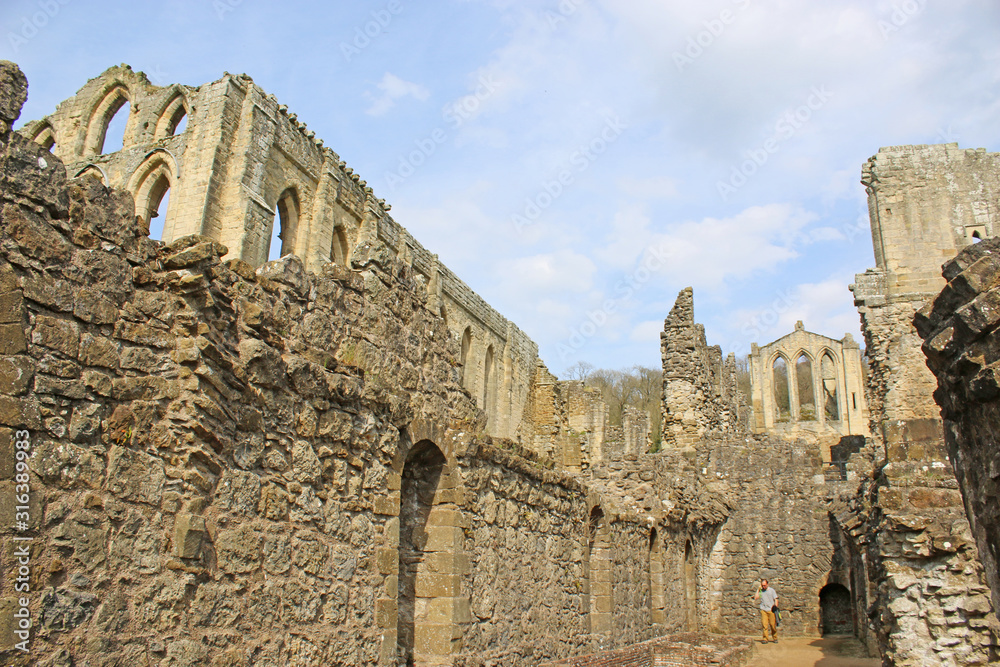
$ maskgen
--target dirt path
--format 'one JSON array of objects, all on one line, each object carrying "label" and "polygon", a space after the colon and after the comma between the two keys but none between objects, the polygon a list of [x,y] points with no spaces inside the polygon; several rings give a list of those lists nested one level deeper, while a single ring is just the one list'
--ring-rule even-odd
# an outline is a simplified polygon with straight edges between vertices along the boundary
[{"label": "dirt path", "polygon": [[821,638],[780,638],[778,644],[772,643],[763,645],[757,639],[756,656],[746,667],[880,667],[881,660],[867,657],[864,647],[854,637],[825,637]]}]

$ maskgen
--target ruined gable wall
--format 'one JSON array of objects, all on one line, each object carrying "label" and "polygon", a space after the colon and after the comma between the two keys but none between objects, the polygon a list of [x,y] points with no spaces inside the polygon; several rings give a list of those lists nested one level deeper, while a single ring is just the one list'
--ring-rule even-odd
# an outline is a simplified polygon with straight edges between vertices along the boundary
[{"label": "ruined gable wall", "polygon": [[[943,285],[938,266],[971,239],[971,229],[992,230],[1000,184],[996,173],[998,155],[946,145],[884,148],[863,167],[862,182],[867,186],[877,267],[858,276],[852,290],[861,316],[870,368],[868,391],[871,428],[885,462],[872,481],[864,483],[857,507],[866,532],[863,548],[867,553],[867,576],[879,614],[873,620],[884,658],[896,665],[958,665],[993,659],[997,651],[984,619],[991,607],[982,571],[945,445],[939,411],[932,398],[934,379],[920,353],[920,339],[911,322],[917,310]],[[956,624],[968,629],[957,632],[958,643],[954,643]]]},{"label": "ruined gable wall", "polygon": [[[868,435],[868,419],[859,346],[848,333],[843,340],[836,340],[804,330],[799,321],[794,332],[766,345],[753,344],[750,357],[751,387],[754,407],[754,432],[781,432],[790,436],[822,438],[827,461],[831,444],[836,444],[839,437],[851,435]],[[779,356],[785,360],[788,373],[791,407],[789,421],[779,422],[777,417],[774,363]],[[804,408],[805,398],[799,395],[797,360],[804,354],[810,361],[813,405],[811,414]],[[826,400],[835,405],[836,420],[828,419]],[[824,373],[824,359],[828,359],[832,367],[829,378]],[[825,395],[825,390],[836,395],[835,402]]]},{"label": "ruined gable wall", "polygon": [[[197,87],[152,85],[146,77],[124,65],[110,69],[86,83],[74,97],[61,103],[53,115],[26,125],[20,133],[36,141],[55,140],[54,153],[65,161],[71,176],[89,170],[111,187],[128,189],[136,198],[137,212],[147,226],[156,203],[146,196],[161,173],[168,177],[171,195],[163,239],[167,243],[189,234],[203,234],[227,246],[230,258],[239,258],[256,267],[266,262],[278,198],[291,188],[298,201],[295,225],[282,230],[284,250],[300,256],[308,270],[317,271],[330,260],[347,267],[357,246],[382,245],[417,272],[419,281],[429,294],[431,310],[446,318],[450,333],[459,342],[468,327],[473,341],[463,375],[463,383],[487,414],[490,435],[514,438],[522,419],[538,353],[537,344],[483,300],[390,216],[391,206],[376,197],[371,188],[286,107],[244,75],[225,74],[220,80]],[[110,119],[114,104],[128,99],[132,105],[123,148],[105,146],[114,153],[100,155],[94,139]],[[186,131],[169,135],[166,126],[179,104],[189,113]]]},{"label": "ruined gable wall", "polygon": [[[11,663],[48,665],[101,660],[129,664],[163,661],[186,664],[394,665],[403,591],[416,590],[435,614],[417,619],[417,645],[436,659],[456,662],[467,648],[526,667],[532,659],[507,660],[511,647],[542,642],[549,658],[568,656],[593,638],[576,639],[591,620],[575,581],[589,537],[587,514],[596,502],[576,479],[544,470],[538,456],[503,453],[483,440],[484,419],[458,381],[457,348],[412,269],[379,244],[358,247],[352,272],[332,264],[310,274],[294,256],[254,271],[242,261],[221,262],[227,250],[208,237],[186,237],[167,247],[152,243],[136,223],[130,196],[89,179],[68,181],[58,158],[7,129],[23,102],[26,85],[13,64],[0,67],[0,305],[0,501],[12,508],[15,431],[27,428],[31,441],[29,534],[32,538],[30,611],[36,624],[29,657],[10,650],[10,635],[1,637],[0,656]],[[646,525],[609,512],[609,556],[619,581],[611,634],[602,635],[611,644],[647,637],[650,614],[632,606],[650,591],[634,574],[646,557]],[[411,470],[409,456],[431,443],[442,452],[443,466],[423,523],[409,526]],[[404,549],[424,552],[415,585],[401,583]],[[504,578],[493,577],[490,555],[505,540]],[[14,607],[7,589],[0,611],[0,625],[12,628]],[[12,553],[5,550],[0,567],[13,572]],[[489,493],[504,509],[491,515]],[[556,639],[548,627],[574,630]],[[540,591],[545,591],[547,605],[535,606]]]}]

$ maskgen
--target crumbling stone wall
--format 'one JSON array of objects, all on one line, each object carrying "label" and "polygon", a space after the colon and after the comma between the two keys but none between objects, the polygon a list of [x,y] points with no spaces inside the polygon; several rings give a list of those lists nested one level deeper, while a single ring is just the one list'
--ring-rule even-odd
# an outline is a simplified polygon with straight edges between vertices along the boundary
[{"label": "crumbling stone wall", "polygon": [[[141,226],[147,226],[165,194],[170,194],[162,240],[168,243],[190,234],[206,235],[228,249],[226,259],[239,258],[255,269],[267,260],[275,218],[280,225],[281,253],[301,256],[307,270],[319,272],[328,261],[347,267],[360,245],[380,246],[414,270],[414,279],[428,292],[430,308],[444,319],[453,338],[467,343],[455,358],[462,366],[461,381],[487,415],[487,432],[497,437],[514,437],[521,422],[538,356],[537,344],[483,300],[390,216],[391,206],[375,196],[371,188],[286,107],[244,75],[225,74],[220,80],[199,86],[152,85],[144,74],[121,64],[88,81],[75,96],[61,103],[53,114],[25,125],[20,134],[52,150],[65,164],[71,176],[91,174],[110,187],[128,190],[134,197]],[[130,106],[123,147],[103,146],[108,124],[126,101]],[[186,115],[186,128],[178,133],[178,121]]]},{"label": "crumbling stone wall", "polygon": [[519,439],[529,448],[543,456],[553,459],[560,467],[572,471],[582,471],[606,456],[608,429],[608,407],[597,390],[586,386],[582,381],[560,381],[539,361],[531,386],[524,419],[517,434]]},{"label": "crumbling stone wall", "polygon": [[661,334],[661,354],[663,371],[662,420],[662,447],[694,447],[706,433],[712,432],[738,438],[746,432],[746,425],[740,421],[740,409],[746,402],[737,390],[735,356],[731,354],[723,364],[721,347],[707,345],[703,326],[695,323],[694,314],[693,289],[689,287],[682,290],[664,324],[664,330]]},{"label": "crumbling stone wall", "polygon": [[[861,316],[870,368],[868,392],[871,427],[883,461],[874,479],[864,482],[854,508],[865,530],[866,574],[874,598],[873,623],[885,661],[897,665],[951,665],[982,664],[996,658],[989,593],[945,445],[939,411],[933,400],[934,378],[924,364],[920,338],[912,323],[915,314],[943,285],[938,266],[978,235],[992,234],[1000,191],[1000,156],[950,145],[884,148],[864,166],[862,182],[867,186],[877,267],[858,276],[852,290]],[[844,536],[858,533],[859,527],[840,513]]]},{"label": "crumbling stone wall", "polygon": [[[545,660],[647,638],[652,628],[648,577],[648,523],[607,510],[606,556],[615,585],[607,632],[590,633],[589,582],[575,583],[588,564],[589,513],[602,502],[600,495],[527,450],[503,452],[485,435],[486,418],[460,383],[459,349],[415,271],[381,243],[356,246],[349,269],[332,263],[311,274],[294,255],[255,270],[210,237],[186,235],[165,246],[148,240],[129,193],[108,189],[96,178],[69,179],[59,158],[9,129],[25,99],[26,81],[14,64],[0,65],[0,508],[14,508],[16,474],[27,475],[30,492],[28,525],[2,527],[4,538],[30,537],[29,608],[34,624],[27,656],[12,648],[16,594],[8,578],[0,584],[0,656],[9,664],[171,664],[392,665],[410,656],[419,664],[461,664],[469,652],[515,666],[535,664],[526,646],[540,643]],[[14,469],[18,430],[29,431],[29,473]],[[3,550],[0,571],[15,572],[16,554]],[[557,638],[544,628],[567,630]]]},{"label": "crumbling stone wall", "polygon": [[949,284],[917,313],[914,323],[922,339],[928,367],[934,372],[939,384],[934,396],[941,409],[949,455],[960,485],[967,513],[991,590],[994,610],[1000,609],[1000,533],[1000,506],[997,483],[998,457],[997,437],[1000,391],[997,378],[998,322],[997,304],[1000,300],[1000,239],[993,238],[967,248],[943,267],[943,275]]}]

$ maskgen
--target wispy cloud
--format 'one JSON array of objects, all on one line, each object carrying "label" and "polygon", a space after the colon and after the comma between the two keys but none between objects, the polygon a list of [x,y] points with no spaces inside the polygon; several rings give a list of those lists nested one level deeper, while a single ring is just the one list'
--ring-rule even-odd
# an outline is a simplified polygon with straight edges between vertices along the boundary
[{"label": "wispy cloud", "polygon": [[419,101],[426,101],[430,96],[430,91],[423,86],[416,83],[406,81],[393,74],[386,72],[376,86],[380,93],[374,94],[369,91],[364,92],[366,98],[371,102],[371,106],[366,110],[367,115],[380,116],[385,114],[396,105],[397,101],[407,97],[412,97]]}]

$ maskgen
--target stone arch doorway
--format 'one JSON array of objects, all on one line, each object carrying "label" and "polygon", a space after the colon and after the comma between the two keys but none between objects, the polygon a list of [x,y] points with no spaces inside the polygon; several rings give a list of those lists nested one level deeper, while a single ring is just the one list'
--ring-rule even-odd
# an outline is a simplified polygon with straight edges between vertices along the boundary
[{"label": "stone arch doorway", "polygon": [[601,507],[594,507],[590,514],[588,546],[588,587],[590,632],[596,634],[608,634],[611,630],[612,604],[611,555],[611,532],[605,515]]},{"label": "stone arch doorway", "polygon": [[686,617],[686,625],[688,631],[697,631],[697,616],[696,612],[697,594],[697,561],[695,551],[691,540],[687,539],[685,547],[683,570],[685,611]]},{"label": "stone arch doorway", "polygon": [[664,567],[662,542],[657,531],[655,527],[650,531],[649,546],[650,622],[655,625],[662,624],[666,621],[664,612],[666,605]]},{"label": "stone arch doorway", "polygon": [[850,591],[841,584],[831,583],[823,587],[819,593],[821,614],[821,630],[823,635],[830,635],[853,634],[855,630]]},{"label": "stone arch doorway", "polygon": [[401,478],[399,525],[399,564],[397,600],[397,664],[417,667],[448,664],[449,656],[461,648],[462,632],[456,621],[456,608],[459,604],[461,578],[456,564],[461,528],[455,525],[459,510],[450,491],[454,486],[454,471],[449,469],[445,455],[432,441],[422,439],[408,453]]}]

